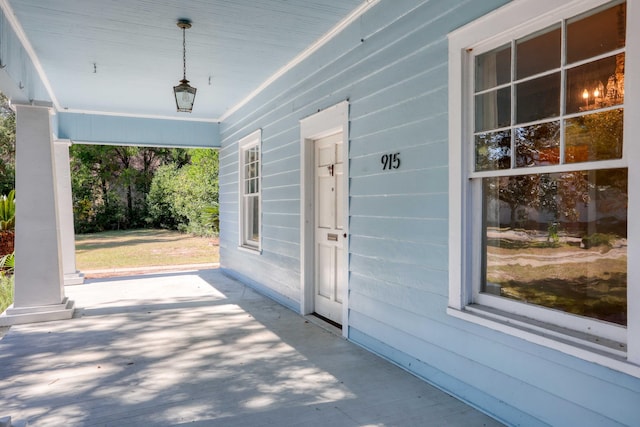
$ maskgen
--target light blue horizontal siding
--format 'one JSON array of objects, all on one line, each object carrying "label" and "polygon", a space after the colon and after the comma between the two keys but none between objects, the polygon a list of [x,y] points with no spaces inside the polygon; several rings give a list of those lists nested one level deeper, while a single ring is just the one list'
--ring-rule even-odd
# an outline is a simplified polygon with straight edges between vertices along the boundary
[{"label": "light blue horizontal siding", "polygon": [[[290,159],[287,170],[285,165],[280,165],[284,170],[279,170],[278,172],[270,171],[270,175],[264,174],[262,180],[263,188],[276,187],[280,187],[290,185],[294,183],[299,183],[300,175],[298,161],[294,161]],[[288,169],[293,167],[297,169]]]},{"label": "light blue horizontal siding", "polygon": [[[358,202],[358,212],[363,214],[352,213],[352,219],[349,233],[353,236],[368,236],[374,238],[383,238],[411,242],[430,242],[435,244],[446,245],[448,241],[448,223],[446,219],[407,218],[400,216],[393,218],[384,215],[388,212],[381,208],[375,208],[371,211],[365,211],[361,202],[362,198],[351,198],[352,212],[356,211],[352,206]],[[384,207],[393,213],[395,207],[384,202]],[[394,197],[389,196],[389,203],[394,203]]]},{"label": "light blue horizontal siding", "polygon": [[[297,242],[299,235],[299,229],[297,228],[284,227],[278,226],[273,226],[268,224],[264,225],[263,223],[263,237],[284,242]],[[295,254],[296,258],[299,254]]]},{"label": "light blue horizontal siding", "polygon": [[[432,317],[439,318],[441,314],[443,300],[447,296],[439,295],[431,291],[421,283],[413,286],[407,284],[403,282],[389,282],[374,278],[369,277],[366,275],[352,272],[350,278],[350,298],[354,298],[356,302],[360,296],[368,297],[374,300],[378,303],[382,302],[407,311],[419,316],[424,316],[426,314]],[[372,317],[376,317],[375,311],[370,313],[362,312]]]},{"label": "light blue horizontal siding", "polygon": [[[387,174],[367,175],[360,177],[351,176],[351,186],[350,191],[353,196],[394,194],[399,192],[402,194],[423,194],[446,193],[448,189],[448,171],[444,166],[439,169],[435,169],[415,171],[405,171],[401,169],[396,171],[391,171]],[[415,206],[407,206],[407,210],[414,209],[415,211]]]},{"label": "light blue horizontal siding", "polygon": [[255,280],[236,269],[229,269],[222,267],[223,273],[234,278],[255,289],[294,311],[299,311],[299,306],[297,302],[288,298],[282,294],[274,291],[269,287],[266,286],[261,282]]},{"label": "light blue horizontal siding", "polygon": [[[503,0],[402,0],[380,3],[311,56],[268,87],[221,125],[221,206],[232,213],[221,217],[221,265],[295,310],[300,298],[300,136],[299,120],[348,98],[350,106],[349,160],[349,286],[350,292],[349,339],[378,353],[501,420],[514,425],[640,425],[640,390],[638,379],[446,315],[448,292],[448,69],[447,33],[507,2]],[[238,250],[238,177],[237,140],[257,129],[262,129],[262,254]],[[401,166],[398,170],[382,171],[381,155],[400,152]]]},{"label": "light blue horizontal siding", "polygon": [[262,245],[263,250],[280,256],[289,258],[299,260],[300,248],[299,244],[293,243],[279,239],[280,235],[278,234],[273,238],[266,235],[263,239]]},{"label": "light blue horizontal siding", "polygon": [[365,348],[376,353],[431,383],[435,386],[442,389],[486,413],[508,424],[516,426],[539,427],[548,427],[549,425],[497,399],[481,390],[475,389],[465,382],[454,376],[435,368],[422,358],[419,359],[397,349],[388,344],[378,340],[354,327],[350,327],[349,335],[353,341]]},{"label": "light blue horizontal siding", "polygon": [[[290,158],[295,156],[299,156],[300,151],[299,146],[299,128],[295,127],[286,133],[288,134],[276,139],[273,137],[268,140],[264,140],[263,153],[269,159],[273,158],[276,161],[282,158]],[[273,139],[276,141],[290,141],[283,144],[271,144],[269,141]]]},{"label": "light blue horizontal siding", "polygon": [[361,255],[378,259],[382,262],[389,261],[405,265],[405,268],[410,268],[415,265],[421,265],[429,268],[446,270],[448,259],[448,248],[443,245],[438,245],[395,240],[374,238],[355,236],[351,236],[350,243],[350,252]]},{"label": "light blue horizontal siding", "polygon": [[290,156],[283,156],[278,153],[267,153],[267,158],[270,159],[268,162],[263,162],[262,169],[263,176],[265,177],[272,173],[277,173],[283,169],[283,167],[289,167],[290,165],[300,161],[298,153]]},{"label": "light blue horizontal siding", "polygon": [[[363,216],[367,216],[384,217],[397,220],[397,219],[416,218],[425,220],[430,219],[447,219],[448,207],[448,196],[445,194],[439,194],[413,194],[357,196],[351,197],[350,208],[350,212],[352,217]],[[421,235],[420,240],[429,239],[430,236],[424,234],[424,230],[406,230],[405,233]],[[438,225],[445,228],[446,233],[447,223],[444,224],[440,223]],[[393,234],[388,234],[379,237],[387,237],[394,236]],[[410,235],[405,238],[412,241],[412,236]],[[414,205],[413,209],[406,209],[410,205]],[[352,222],[357,225],[357,220]]]},{"label": "light blue horizontal siding", "polygon": [[[397,148],[411,147],[417,144],[426,144],[438,141],[447,141],[447,127],[448,125],[446,112],[435,117],[425,118],[396,128],[384,130],[373,134],[361,135],[351,134],[350,147],[350,152],[352,156],[357,157],[374,153],[379,153],[388,152],[390,147]],[[425,133],[425,129],[429,129],[429,133]]]},{"label": "light blue horizontal siding", "polygon": [[[464,370],[466,380],[471,386],[487,390],[504,402],[531,414],[539,413],[542,420],[553,425],[568,425],[595,426],[625,424],[617,420],[626,420],[627,425],[634,425],[638,418],[637,396],[609,381],[605,381],[569,368],[560,370],[556,365],[534,354],[518,350],[518,358],[505,358],[504,355],[520,349],[510,347],[495,341],[490,341],[447,325],[430,322],[430,327],[426,328],[422,317],[390,304],[381,305],[377,300],[361,295],[352,302],[361,309],[354,311],[353,327],[368,333],[374,324],[376,329],[382,327],[380,323],[369,321],[380,317],[378,313],[381,309],[387,311],[388,320],[383,326],[390,328],[384,341],[391,345],[394,340],[396,348],[408,348],[407,353],[415,357],[425,354],[429,354],[429,364],[445,372]],[[428,352],[418,351],[419,342],[430,343]],[[473,358],[468,361],[461,356],[473,348]],[[468,363],[475,364],[481,363],[486,372],[477,368],[465,367]],[[528,389],[524,396],[514,391]],[[573,397],[572,402],[564,400],[569,394]],[[366,321],[361,321],[359,316],[366,316]],[[413,336],[424,338],[416,341]],[[553,390],[548,390],[551,382]]]},{"label": "light blue horizontal siding", "polygon": [[350,257],[350,268],[353,272],[357,272],[363,276],[363,280],[374,279],[376,278],[390,283],[399,283],[413,288],[420,289],[444,296],[448,293],[442,286],[442,281],[448,279],[448,272],[444,270],[433,269],[423,266],[416,266],[408,270],[406,264],[395,262],[389,260],[363,256],[358,254],[352,253]]},{"label": "light blue horizontal siding", "polygon": [[300,186],[296,183],[297,184],[288,185],[277,187],[271,187],[263,188],[262,193],[263,197],[267,200],[299,200],[300,190]]},{"label": "light blue horizontal siding", "polygon": [[[443,140],[435,144],[428,144],[422,143],[421,145],[409,147],[395,147],[391,148],[387,146],[384,152],[373,152],[368,155],[363,155],[356,157],[351,157],[350,168],[350,172],[352,176],[363,176],[378,175],[383,178],[387,178],[389,174],[398,171],[406,172],[424,170],[444,167],[447,163],[447,145]],[[396,170],[382,170],[384,163],[384,157],[390,154],[398,154],[400,169]]]},{"label": "light blue horizontal siding", "polygon": [[[286,267],[279,266],[286,265],[294,260],[284,256],[273,254],[266,255],[257,253],[252,253],[248,250],[238,250],[237,242],[227,242],[225,245],[220,247],[221,263],[221,267],[225,269],[234,271],[272,291],[270,295],[284,304],[292,308],[299,307],[299,290],[296,279],[293,278],[300,275],[299,271],[293,271]],[[269,279],[277,282],[279,287],[268,286],[263,277],[256,277],[255,271],[264,271],[269,270]]]}]

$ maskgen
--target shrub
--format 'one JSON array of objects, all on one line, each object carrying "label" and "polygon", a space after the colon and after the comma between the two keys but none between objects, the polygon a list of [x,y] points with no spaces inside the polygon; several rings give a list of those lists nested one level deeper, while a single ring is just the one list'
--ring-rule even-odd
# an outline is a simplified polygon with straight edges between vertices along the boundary
[{"label": "shrub", "polygon": [[0,197],[0,230],[15,230],[15,190],[11,190],[8,195],[4,195]]},{"label": "shrub", "polygon": [[13,273],[14,269],[14,260],[15,258],[13,253],[0,257],[0,312],[4,312],[13,302],[14,284],[14,277]]},{"label": "shrub", "polygon": [[588,249],[592,247],[603,246],[610,248],[613,246],[613,243],[617,237],[617,236],[613,234],[597,233],[592,234],[582,238],[582,242],[585,249]]},{"label": "shrub", "polygon": [[175,164],[169,164],[158,168],[152,181],[149,192],[147,196],[147,205],[148,217],[147,221],[151,226],[169,229],[178,229],[179,225],[186,222],[186,218],[181,216],[176,212],[175,205],[176,196],[179,190],[178,180],[179,170]]},{"label": "shrub", "polygon": [[13,302],[14,284],[14,275],[8,275],[0,274],[0,312],[4,312]]},{"label": "shrub", "polygon": [[202,216],[203,222],[203,226],[210,227],[214,230],[219,230],[219,205],[216,203],[212,205],[206,206],[203,210]]},{"label": "shrub", "polygon": [[14,245],[15,239],[14,235],[15,223],[15,191],[11,190],[8,194],[0,197],[0,255],[11,254],[14,250]]},{"label": "shrub", "polygon": [[194,149],[189,152],[191,156],[191,163],[179,167],[175,164],[162,166],[157,170],[152,182],[147,198],[148,216],[148,224],[152,226],[183,231],[203,236],[215,235],[217,231],[217,222],[211,219],[211,214],[206,211],[208,207],[217,206],[218,196],[218,152],[210,149]]}]

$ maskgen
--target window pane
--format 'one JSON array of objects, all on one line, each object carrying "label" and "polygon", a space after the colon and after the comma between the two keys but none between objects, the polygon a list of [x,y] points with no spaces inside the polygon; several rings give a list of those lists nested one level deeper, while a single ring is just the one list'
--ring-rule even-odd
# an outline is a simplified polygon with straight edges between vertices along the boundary
[{"label": "window pane", "polygon": [[511,81],[511,45],[507,45],[483,54],[476,57],[475,84],[476,92],[481,91],[507,83]]},{"label": "window pane", "polygon": [[559,116],[560,108],[560,73],[553,74],[521,83],[516,86],[516,123],[525,123]]},{"label": "window pane", "polygon": [[625,55],[619,54],[614,56],[585,64],[567,71],[566,108],[568,114],[622,104],[624,100],[624,77]]},{"label": "window pane", "polygon": [[494,129],[510,125],[511,107],[511,99],[510,88],[507,87],[480,95],[475,95],[475,128],[476,132]]},{"label": "window pane", "polygon": [[559,26],[548,30],[542,34],[520,40],[516,42],[516,78],[520,79],[560,67],[561,63],[561,30]]},{"label": "window pane", "polygon": [[615,6],[593,15],[583,18],[569,21],[567,28],[567,63],[571,63],[606,53],[625,46],[626,26],[626,3]]},{"label": "window pane", "polygon": [[565,120],[565,162],[572,163],[601,160],[618,159],[622,157],[623,141],[623,109],[616,109],[577,117]]},{"label": "window pane", "polygon": [[546,123],[525,127],[515,128],[516,167],[523,167],[547,165],[559,163],[560,153],[560,122],[554,122]]},{"label": "window pane", "polygon": [[259,163],[258,165],[257,161],[246,166],[245,172],[246,176],[244,177],[249,178],[253,178],[258,176],[258,171]]},{"label": "window pane", "polygon": [[507,169],[511,167],[511,133],[508,129],[507,131],[480,134],[475,136],[475,152],[476,156],[475,171],[481,171]]},{"label": "window pane", "polygon": [[246,211],[247,216],[246,219],[246,240],[249,242],[259,242],[259,196],[251,196],[246,198],[246,204],[247,202]]},{"label": "window pane", "polygon": [[511,299],[623,325],[627,323],[626,285],[627,279],[627,169],[608,169],[595,171],[585,171],[489,178],[483,180],[484,240],[483,250],[484,276],[483,292]]}]

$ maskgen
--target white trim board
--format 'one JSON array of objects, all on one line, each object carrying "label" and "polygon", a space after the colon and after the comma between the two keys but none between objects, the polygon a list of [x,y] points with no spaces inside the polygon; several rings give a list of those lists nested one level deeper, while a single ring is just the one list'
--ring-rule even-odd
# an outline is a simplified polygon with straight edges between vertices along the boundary
[{"label": "white trim board", "polygon": [[[550,338],[544,331],[524,330],[515,326],[512,317],[483,316],[468,307],[473,300],[474,267],[478,262],[479,253],[473,250],[476,237],[471,231],[479,229],[478,218],[470,214],[473,206],[478,206],[478,200],[474,200],[481,193],[468,180],[471,176],[468,162],[473,158],[473,148],[464,142],[470,140],[468,132],[473,105],[467,102],[472,87],[471,74],[464,71],[472,68],[469,52],[488,49],[504,39],[521,37],[545,26],[609,3],[609,0],[575,0],[569,1],[539,0],[520,0],[508,4],[497,10],[480,18],[449,34],[449,261],[449,291],[448,314],[555,350],[635,376],[640,378],[640,333],[640,288],[639,284],[640,269],[632,263],[628,263],[628,325],[626,331],[627,345],[626,356],[603,346],[594,349],[587,341],[580,343],[579,337]],[[640,14],[640,1],[627,0],[627,37],[625,73],[628,77],[625,83],[625,117],[638,117],[640,101],[634,94],[640,93],[636,77],[640,68],[640,27],[632,24]],[[640,180],[640,170],[637,166],[640,158],[640,147],[632,142],[640,130],[640,121],[625,120],[624,130],[625,150],[623,159],[614,166],[629,166],[629,185]],[[628,191],[628,260],[638,259],[640,248],[640,222],[637,214],[640,210],[640,196],[637,192]]]},{"label": "white trim board", "polygon": [[[300,249],[301,285],[300,308],[302,316],[314,312],[314,251],[313,253],[315,204],[314,197],[314,152],[313,141],[338,132],[342,132],[344,140],[343,144],[344,172],[343,179],[344,231],[349,237],[349,185],[349,101],[344,101],[301,120],[300,121],[301,168],[300,183],[301,192],[300,199],[301,222]],[[349,257],[348,242],[344,257],[344,268],[340,275],[345,284],[343,297],[342,330],[343,337],[348,338],[348,326],[349,288],[348,283]]]}]

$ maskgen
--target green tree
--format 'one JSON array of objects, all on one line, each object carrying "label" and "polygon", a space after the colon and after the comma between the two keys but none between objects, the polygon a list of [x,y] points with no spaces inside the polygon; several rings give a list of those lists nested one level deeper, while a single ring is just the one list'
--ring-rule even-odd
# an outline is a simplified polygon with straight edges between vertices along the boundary
[{"label": "green tree", "polygon": [[218,230],[206,212],[208,206],[217,206],[218,196],[218,151],[208,149],[193,149],[188,151],[192,162],[181,166],[173,164],[160,167],[154,177],[147,200],[149,216],[147,221],[154,226],[181,230],[200,235],[208,235],[214,233]]},{"label": "green tree", "polygon": [[75,227],[78,232],[93,232],[119,228],[122,221],[119,196],[114,190],[116,186],[115,181],[120,176],[121,167],[117,161],[113,147],[96,145],[74,145],[70,148],[72,187]]},{"label": "green tree", "polygon": [[218,182],[218,151],[209,149],[194,149],[190,151],[192,164],[184,166],[181,170],[181,175],[179,179],[181,186],[178,194],[176,210],[179,215],[185,216],[188,220],[186,231],[200,235],[206,235],[215,232],[208,223],[205,212],[206,207],[217,204],[219,191]]},{"label": "green tree", "polygon": [[147,196],[148,216],[147,222],[152,226],[168,229],[178,229],[180,225],[187,223],[187,218],[180,216],[175,209],[175,202],[178,190],[178,184],[179,168],[174,164],[168,164],[159,167],[156,172],[151,184],[149,192]]}]

